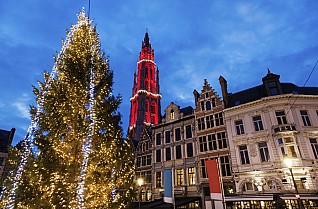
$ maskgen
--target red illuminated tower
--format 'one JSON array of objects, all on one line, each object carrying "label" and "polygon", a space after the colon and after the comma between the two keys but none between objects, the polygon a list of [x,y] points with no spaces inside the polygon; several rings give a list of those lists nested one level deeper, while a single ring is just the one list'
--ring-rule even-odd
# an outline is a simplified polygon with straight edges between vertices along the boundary
[{"label": "red illuminated tower", "polygon": [[158,124],[161,114],[160,112],[161,108],[160,103],[161,97],[159,89],[159,72],[155,62],[154,61],[154,51],[151,46],[148,33],[146,32],[144,39],[142,43],[142,49],[139,55],[139,59],[137,63],[137,70],[134,74],[134,79],[132,92],[132,96],[130,100],[131,104],[130,116],[129,131],[129,136],[134,140],[139,141],[142,131],[146,128],[150,128],[151,125]]}]

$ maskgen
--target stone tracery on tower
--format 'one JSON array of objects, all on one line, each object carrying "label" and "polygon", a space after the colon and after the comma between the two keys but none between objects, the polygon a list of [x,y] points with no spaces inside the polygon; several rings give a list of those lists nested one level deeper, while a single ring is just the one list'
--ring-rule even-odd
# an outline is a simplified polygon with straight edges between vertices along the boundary
[{"label": "stone tracery on tower", "polygon": [[159,123],[160,115],[161,115],[160,110],[161,109],[160,102],[161,98],[159,84],[159,71],[156,64],[154,60],[154,51],[152,48],[149,38],[148,32],[146,32],[144,39],[142,42],[142,49],[139,55],[139,59],[137,63],[137,69],[134,74],[134,78],[132,92],[132,96],[130,99],[131,104],[130,115],[129,130],[128,135],[134,140],[139,141],[141,134],[143,129]]}]

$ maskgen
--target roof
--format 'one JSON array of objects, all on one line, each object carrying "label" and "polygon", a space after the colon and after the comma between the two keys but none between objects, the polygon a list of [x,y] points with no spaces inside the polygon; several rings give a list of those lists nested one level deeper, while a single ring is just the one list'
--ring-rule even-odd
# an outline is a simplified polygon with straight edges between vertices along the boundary
[{"label": "roof", "polygon": [[185,116],[193,114],[193,108],[190,106],[180,109],[180,113],[183,113],[183,116]]},{"label": "roof", "polygon": [[[228,107],[231,107],[255,101],[268,96],[263,85],[259,85],[236,93],[230,94],[228,96]],[[289,93],[308,95],[318,95],[318,87],[300,87],[292,83],[281,83],[281,86],[283,94],[291,94]]]},{"label": "roof", "polygon": [[14,127],[13,129],[10,130],[12,131],[1,130],[0,128],[0,152],[8,152],[8,148],[11,144],[15,131]]}]

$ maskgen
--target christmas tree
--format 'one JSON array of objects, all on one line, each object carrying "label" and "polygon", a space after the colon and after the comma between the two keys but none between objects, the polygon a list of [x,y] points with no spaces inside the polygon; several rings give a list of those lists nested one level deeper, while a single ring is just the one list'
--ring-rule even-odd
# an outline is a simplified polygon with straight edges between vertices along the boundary
[{"label": "christmas tree", "polygon": [[37,121],[37,128],[34,132],[34,142],[39,152],[35,158],[30,158],[21,178],[19,187],[16,192],[15,208],[127,208],[131,199],[133,188],[134,162],[130,142],[123,139],[120,124],[120,115],[117,110],[121,100],[118,96],[112,95],[113,73],[109,68],[108,60],[101,49],[96,29],[83,10],[78,16],[78,21],[67,33],[67,39],[63,42],[62,50],[55,59],[55,66],[56,74],[54,78],[48,73],[44,72],[44,82],[39,82],[39,88],[33,88],[39,107],[31,107],[32,119]]}]

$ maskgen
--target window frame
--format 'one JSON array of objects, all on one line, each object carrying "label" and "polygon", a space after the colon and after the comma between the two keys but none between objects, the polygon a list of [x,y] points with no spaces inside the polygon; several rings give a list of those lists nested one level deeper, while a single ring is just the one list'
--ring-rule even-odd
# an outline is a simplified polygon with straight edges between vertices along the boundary
[{"label": "window frame", "polygon": [[158,163],[162,162],[162,150],[161,149],[157,149],[156,152],[156,163]]},{"label": "window frame", "polygon": [[[172,160],[171,155],[171,147],[166,147],[165,150],[165,161],[169,161]],[[167,154],[169,153],[169,155]],[[167,157],[169,156],[169,158]],[[169,152],[168,151],[169,149]]]},{"label": "window frame", "polygon": [[[187,143],[186,147],[187,145],[187,157],[192,157],[194,156],[193,149],[193,143],[191,142],[192,143]],[[191,152],[190,153],[192,153],[191,156],[189,154],[189,147],[191,147]]]},{"label": "window frame", "polygon": [[[185,138],[188,139],[192,138],[193,134],[192,136],[192,126],[190,123],[190,125],[186,125],[185,128],[186,132],[185,130],[186,134],[185,132],[186,136]],[[191,136],[189,137],[188,138],[189,134],[188,136],[189,133]],[[190,133],[187,132],[190,131]]]},{"label": "window frame", "polygon": [[300,113],[302,120],[304,126],[312,126],[311,123],[308,112],[307,110],[300,110]]},{"label": "window frame", "polygon": [[176,154],[175,155],[175,159],[182,159],[182,155],[183,157],[182,152],[182,145],[176,145],[175,148]]},{"label": "window frame", "polygon": [[250,164],[249,154],[248,153],[248,149],[247,145],[240,145],[239,148],[240,154],[241,164],[243,165]]},{"label": "window frame", "polygon": [[244,125],[243,120],[241,119],[234,121],[236,129],[236,133],[237,135],[241,135],[245,134]]},{"label": "window frame", "polygon": [[286,115],[284,110],[279,110],[275,111],[275,113],[278,125],[281,125],[288,124],[287,117],[287,115]]},{"label": "window frame", "polygon": [[269,162],[270,160],[270,156],[268,146],[266,141],[261,141],[263,142],[258,142],[259,154],[261,162]]},{"label": "window frame", "polygon": [[192,185],[196,185],[196,178],[195,167],[188,167],[188,181],[190,186]]},{"label": "window frame", "polygon": [[174,129],[174,139],[175,141],[179,141],[182,140],[181,133],[181,129],[182,128],[178,127]]},{"label": "window frame", "polygon": [[184,180],[183,169],[176,169],[176,186],[183,186],[183,184]]},{"label": "window frame", "polygon": [[168,130],[164,132],[165,144],[170,144],[171,142],[171,134],[170,130]]},{"label": "window frame", "polygon": [[254,126],[254,130],[256,131],[260,131],[264,130],[264,127],[262,121],[261,115],[256,115],[252,117]]}]

